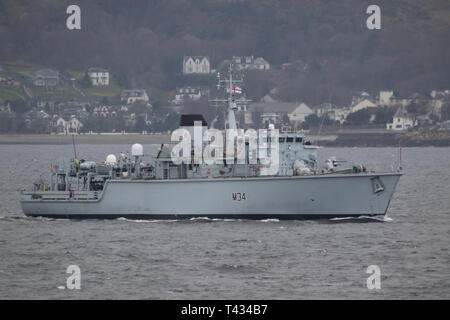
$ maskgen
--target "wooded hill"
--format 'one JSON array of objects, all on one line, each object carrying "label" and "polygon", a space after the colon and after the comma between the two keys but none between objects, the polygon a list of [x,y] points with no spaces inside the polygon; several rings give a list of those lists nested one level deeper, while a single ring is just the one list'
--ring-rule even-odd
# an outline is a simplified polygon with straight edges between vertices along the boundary
[{"label": "wooded hill", "polygon": [[[166,92],[191,81],[180,75],[183,55],[204,55],[209,57],[215,69],[222,61],[236,55],[249,55],[262,56],[274,66],[275,70],[248,76],[249,85],[257,98],[277,86],[281,99],[289,101],[303,101],[312,105],[329,101],[348,105],[352,91],[362,90],[374,93],[381,89],[394,89],[405,95],[415,92],[428,94],[430,90],[448,89],[450,85],[450,2],[446,0],[379,0],[376,4],[382,8],[382,30],[370,31],[366,26],[366,9],[374,1],[348,0],[240,0],[136,0],[130,1],[108,0],[76,0],[82,11],[82,30],[69,31],[66,27],[66,8],[74,1],[58,0],[0,0],[0,62],[21,60],[61,70],[84,70],[92,66],[106,67],[116,74],[126,74],[130,87],[142,87],[148,89],[152,97],[165,98]],[[281,65],[288,62],[309,66],[305,69],[276,70]]]}]

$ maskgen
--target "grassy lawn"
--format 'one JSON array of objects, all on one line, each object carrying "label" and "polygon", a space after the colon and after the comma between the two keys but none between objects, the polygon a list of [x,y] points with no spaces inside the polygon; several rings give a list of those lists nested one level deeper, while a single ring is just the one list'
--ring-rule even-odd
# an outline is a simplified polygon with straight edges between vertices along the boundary
[{"label": "grassy lawn", "polygon": [[69,100],[75,97],[81,96],[72,88],[68,86],[47,88],[43,87],[38,87],[32,86],[30,88],[33,93],[33,95],[36,99],[57,101]]},{"label": "grassy lawn", "polygon": [[0,86],[0,103],[4,103],[5,101],[10,100],[24,99],[25,95],[22,88],[21,87],[5,86]]},{"label": "grassy lawn", "polygon": [[[80,83],[77,83],[77,87],[83,91],[86,95],[91,97],[100,98],[104,97],[111,98],[117,97],[122,92],[123,88],[117,85],[114,80],[110,77],[110,85],[105,87],[101,86],[97,86],[89,88],[85,88],[81,87]],[[69,71],[66,73],[77,80],[77,81],[81,81],[85,75],[85,71]]]},{"label": "grassy lawn", "polygon": [[35,71],[39,69],[39,67],[27,62],[19,61],[15,61],[13,62],[7,62],[3,64],[2,65],[6,74],[11,77],[18,80],[29,79],[33,77],[34,70]]},{"label": "grassy lawn", "polygon": [[74,78],[78,81],[79,81],[83,78],[85,73],[80,71],[69,71],[66,73],[70,75],[70,76]]},{"label": "grassy lawn", "polygon": [[[75,97],[79,97],[81,95],[70,86],[63,86],[50,88],[40,87],[36,87],[31,84],[35,71],[43,68],[42,66],[38,66],[28,62],[20,61],[10,61],[8,62],[2,62],[3,71],[0,71],[0,77],[11,77],[17,80],[24,82],[31,91],[35,99],[58,101],[69,100]],[[114,98],[121,94],[123,88],[119,86],[111,78],[111,86],[101,87],[82,88],[78,82],[84,77],[85,71],[70,70],[62,73],[67,78],[73,78],[77,81],[76,86],[82,90],[87,96],[99,99],[103,97]],[[18,99],[26,96],[21,88],[9,87],[0,87],[0,101],[4,101],[10,99]]]},{"label": "grassy lawn", "polygon": [[123,88],[113,85],[109,85],[111,86],[100,87],[82,88],[82,89],[86,95],[96,97],[106,97],[110,98],[115,97],[120,94],[123,89]]}]

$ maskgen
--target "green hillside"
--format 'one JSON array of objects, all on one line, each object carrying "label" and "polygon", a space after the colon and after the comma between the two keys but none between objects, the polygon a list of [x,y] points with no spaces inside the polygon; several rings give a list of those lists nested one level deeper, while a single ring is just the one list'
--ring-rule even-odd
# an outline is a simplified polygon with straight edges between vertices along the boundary
[{"label": "green hillside", "polygon": [[[82,8],[82,30],[70,31],[65,28],[66,8],[73,1],[59,0],[34,1],[14,0],[0,0],[0,41],[4,44],[0,53],[0,62],[21,60],[36,65],[80,72],[91,66],[100,66],[128,76],[130,86],[147,88],[150,92],[164,93],[186,82],[180,75],[183,55],[205,55],[210,57],[214,68],[234,55],[249,55],[262,56],[275,67],[275,71],[254,76],[252,85],[261,95],[276,86],[284,100],[303,101],[314,104],[330,100],[340,103],[348,102],[351,91],[358,90],[373,92],[387,88],[397,89],[404,94],[416,92],[428,93],[432,89],[450,88],[450,2],[445,0],[381,0],[376,2],[382,8],[382,30],[371,31],[366,28],[366,9],[372,1],[350,0],[341,1],[319,0],[135,0],[131,2],[112,0],[96,1],[80,0],[76,2]],[[306,71],[281,71],[276,69],[283,63],[297,61],[313,66]],[[113,88],[104,95],[114,95],[120,90]],[[28,71],[17,71],[18,76],[27,76]],[[99,94],[96,90],[92,90],[93,95]]]}]

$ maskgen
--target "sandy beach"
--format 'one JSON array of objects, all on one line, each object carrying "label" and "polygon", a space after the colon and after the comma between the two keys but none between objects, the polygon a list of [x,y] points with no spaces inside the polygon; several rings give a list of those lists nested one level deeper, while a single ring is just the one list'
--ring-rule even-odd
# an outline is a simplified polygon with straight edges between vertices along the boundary
[{"label": "sandy beach", "polygon": [[[135,143],[148,144],[170,143],[170,136],[166,134],[116,134],[118,135],[110,134],[84,134],[74,136],[76,144],[131,144]],[[11,145],[21,144],[28,145],[57,145],[72,144],[72,135],[28,134],[18,134],[16,135],[0,135],[0,145],[10,144]]]}]

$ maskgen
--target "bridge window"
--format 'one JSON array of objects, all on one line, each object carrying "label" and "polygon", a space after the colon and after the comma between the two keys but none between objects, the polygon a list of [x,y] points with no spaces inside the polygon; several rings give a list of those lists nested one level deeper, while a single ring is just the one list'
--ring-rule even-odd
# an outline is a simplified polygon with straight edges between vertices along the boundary
[{"label": "bridge window", "polygon": [[284,137],[280,137],[279,139],[279,143],[284,143],[285,142],[285,138]]},{"label": "bridge window", "polygon": [[294,138],[292,137],[288,137],[286,140],[286,142],[290,143],[294,142]]},{"label": "bridge window", "polygon": [[302,142],[302,138],[300,137],[296,137],[295,143],[296,142],[297,143],[301,143]]}]

